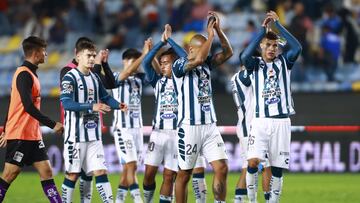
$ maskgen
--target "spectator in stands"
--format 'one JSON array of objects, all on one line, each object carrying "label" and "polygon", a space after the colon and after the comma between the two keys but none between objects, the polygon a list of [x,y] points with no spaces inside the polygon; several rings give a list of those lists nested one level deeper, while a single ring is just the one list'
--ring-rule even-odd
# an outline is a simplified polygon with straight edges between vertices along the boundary
[{"label": "spectator in stands", "polygon": [[343,59],[344,63],[352,64],[355,63],[355,57],[356,51],[359,45],[360,34],[360,30],[359,26],[354,18],[351,17],[351,13],[348,9],[344,8],[339,11],[339,15],[342,21],[341,31],[344,33],[344,40],[345,44],[344,53]]},{"label": "spectator in stands", "polygon": [[73,32],[81,34],[86,36],[92,32],[93,30],[93,21],[91,18],[89,13],[88,13],[84,2],[80,0],[70,0],[70,7],[68,12],[67,27],[68,25],[70,31]]},{"label": "spectator in stands", "polygon": [[209,11],[212,10],[212,6],[206,1],[208,0],[194,0],[194,4],[191,11],[191,20],[185,24],[183,30],[186,31],[192,31],[199,32],[203,31],[204,27],[204,23],[206,22],[207,16]]},{"label": "spectator in stands", "polygon": [[55,18],[55,21],[53,25],[50,29],[50,36],[49,40],[50,44],[52,44],[61,45],[65,43],[65,37],[67,32],[67,28],[64,20],[61,16],[60,12]]},{"label": "spectator in stands", "polygon": [[336,34],[332,32],[331,31],[331,27],[325,24],[322,28],[322,32],[320,44],[320,49],[319,54],[320,64],[325,71],[328,81],[333,81],[335,80],[334,75],[336,71],[338,63],[338,60],[340,56],[341,46],[340,41],[340,37]]},{"label": "spectator in stands", "polygon": [[156,0],[146,0],[142,6],[141,13],[142,21],[144,26],[144,30],[146,34],[150,34],[158,28],[159,24],[159,11],[158,9]]},{"label": "spectator in stands", "polygon": [[136,6],[131,0],[123,0],[123,4],[118,15],[118,23],[114,25],[117,27],[122,24],[125,29],[126,29],[125,44],[126,47],[135,47],[140,46],[140,45],[142,41],[142,36],[140,26],[141,26],[139,9]]},{"label": "spectator in stands", "polygon": [[307,33],[312,31],[313,29],[313,24],[311,20],[304,11],[304,6],[302,2],[296,2],[294,6],[294,12],[295,16],[292,19],[289,28],[289,30],[294,36],[301,44],[303,49],[302,54],[303,59],[305,66],[309,60],[308,54],[309,52],[309,43],[306,38],[307,37]]},{"label": "spectator in stands", "polygon": [[329,30],[334,33],[339,34],[341,27],[341,19],[337,16],[336,11],[333,5],[331,4],[327,4],[324,9],[323,17],[322,22],[322,26],[325,26],[331,29]]}]

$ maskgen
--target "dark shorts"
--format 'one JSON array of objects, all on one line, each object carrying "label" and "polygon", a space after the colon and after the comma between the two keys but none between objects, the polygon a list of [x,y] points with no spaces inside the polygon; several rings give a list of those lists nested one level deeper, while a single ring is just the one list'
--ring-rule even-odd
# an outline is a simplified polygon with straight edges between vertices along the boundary
[{"label": "dark shorts", "polygon": [[46,152],[45,146],[42,140],[38,141],[18,140],[8,140],[7,143],[5,162],[13,164],[22,167],[25,165],[31,165],[35,162],[43,161],[45,160],[49,160],[48,156]]}]

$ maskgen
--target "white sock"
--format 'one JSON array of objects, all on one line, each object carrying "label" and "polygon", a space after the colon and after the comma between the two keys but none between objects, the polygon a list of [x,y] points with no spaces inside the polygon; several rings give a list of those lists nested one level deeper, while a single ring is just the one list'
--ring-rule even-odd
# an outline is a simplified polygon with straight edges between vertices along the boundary
[{"label": "white sock", "polygon": [[62,194],[61,192],[62,203],[72,203],[72,199],[75,185],[76,182],[70,180],[65,178],[63,183],[62,186]]},{"label": "white sock", "polygon": [[120,186],[120,184],[117,190],[116,201],[116,203],[124,203],[128,192],[128,188],[124,186]]},{"label": "white sock", "polygon": [[198,174],[193,174],[192,183],[192,185],[195,197],[195,202],[198,203],[206,203],[207,186],[206,183],[203,172]]},{"label": "white sock", "polygon": [[83,203],[91,203],[92,197],[93,188],[92,185],[92,177],[90,176],[85,177],[87,178],[83,178],[81,175],[79,183],[80,195],[80,202]]},{"label": "white sock", "polygon": [[214,200],[214,203],[225,203],[225,201],[218,200]]},{"label": "white sock", "polygon": [[257,168],[248,168],[246,175],[246,179],[247,193],[248,198],[250,203],[256,203],[257,195],[257,187],[258,177]]},{"label": "white sock", "polygon": [[142,200],[138,184],[136,183],[133,184],[129,186],[131,196],[134,201],[134,202],[139,203],[143,203],[143,200]]},{"label": "white sock", "polygon": [[235,194],[234,203],[245,203],[245,202],[247,195],[247,189],[239,188],[238,188],[235,190]]},{"label": "white sock", "polygon": [[270,186],[270,196],[269,203],[278,203],[279,201],[282,189],[283,182],[283,178],[281,176],[280,178],[278,177],[273,176],[271,177]]},{"label": "white sock", "polygon": [[143,185],[144,198],[144,202],[147,203],[153,203],[153,198],[156,186],[155,182],[154,184],[147,186]]},{"label": "white sock", "polygon": [[107,175],[101,175],[96,177],[95,176],[96,182],[96,187],[101,199],[104,203],[112,203],[113,201],[112,189],[107,177]]},{"label": "white sock", "polygon": [[170,196],[160,195],[160,201],[158,202],[163,203],[171,203],[172,199],[172,197]]}]

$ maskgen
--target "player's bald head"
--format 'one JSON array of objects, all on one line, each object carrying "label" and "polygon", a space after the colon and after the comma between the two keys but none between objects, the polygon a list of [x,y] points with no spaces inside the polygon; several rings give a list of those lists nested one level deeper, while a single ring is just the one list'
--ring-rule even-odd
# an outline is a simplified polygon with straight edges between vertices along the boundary
[{"label": "player's bald head", "polygon": [[206,37],[200,34],[195,34],[197,35],[194,35],[190,41],[190,46],[194,47],[198,47],[205,43],[207,39],[206,38]]}]

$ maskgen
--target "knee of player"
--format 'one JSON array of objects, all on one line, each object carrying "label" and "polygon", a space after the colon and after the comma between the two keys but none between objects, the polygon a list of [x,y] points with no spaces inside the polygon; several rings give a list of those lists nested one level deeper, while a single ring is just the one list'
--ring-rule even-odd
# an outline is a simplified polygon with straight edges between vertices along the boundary
[{"label": "knee of player", "polygon": [[178,174],[177,174],[176,178],[177,182],[178,180],[184,182],[188,182],[190,180],[191,176],[192,170],[179,170]]},{"label": "knee of player", "polygon": [[65,177],[67,177],[65,178],[75,182],[78,178],[80,174],[76,173],[66,173]]},{"label": "knee of player", "polygon": [[223,176],[227,174],[228,172],[228,166],[226,162],[224,162],[220,164],[214,172],[218,174],[221,174]]},{"label": "knee of player", "polygon": [[4,170],[2,175],[2,179],[9,183],[11,183],[17,176],[21,171],[21,170],[19,167],[18,169],[6,170]]},{"label": "knee of player", "polygon": [[173,183],[175,177],[175,173],[173,172],[164,172],[163,177],[163,182],[165,183],[169,183],[169,184]]},{"label": "knee of player", "polygon": [[248,162],[248,167],[253,168],[259,167],[258,166],[260,162],[260,160],[258,159],[249,159]]},{"label": "knee of player", "polygon": [[51,168],[47,168],[43,170],[38,174],[40,174],[40,178],[43,180],[51,179],[53,176],[53,172]]},{"label": "knee of player", "polygon": [[107,174],[107,170],[97,170],[93,171],[94,176],[108,175]]}]

